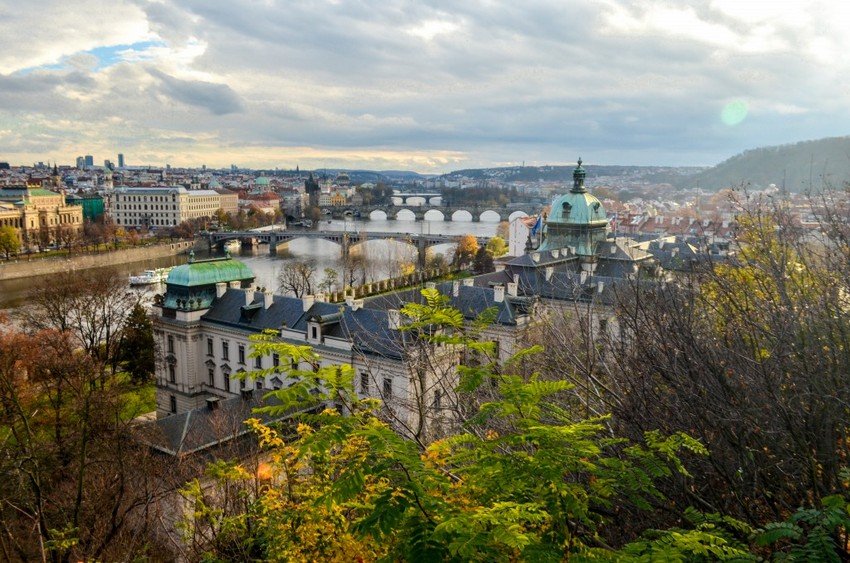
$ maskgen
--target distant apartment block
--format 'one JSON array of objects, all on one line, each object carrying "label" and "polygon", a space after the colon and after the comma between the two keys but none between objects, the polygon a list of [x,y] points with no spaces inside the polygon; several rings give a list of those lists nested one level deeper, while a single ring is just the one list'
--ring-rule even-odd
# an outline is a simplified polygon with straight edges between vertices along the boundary
[{"label": "distant apartment block", "polygon": [[159,228],[175,226],[186,220],[213,216],[218,209],[222,207],[222,197],[226,197],[214,190],[188,190],[182,187],[158,187],[140,188],[118,187],[110,195],[109,214],[116,224],[123,227],[140,228]]}]

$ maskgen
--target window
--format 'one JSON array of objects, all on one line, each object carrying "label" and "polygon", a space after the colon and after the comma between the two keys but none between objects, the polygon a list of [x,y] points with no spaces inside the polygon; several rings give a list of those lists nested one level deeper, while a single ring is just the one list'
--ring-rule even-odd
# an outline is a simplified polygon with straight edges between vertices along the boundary
[{"label": "window", "polygon": [[207,338],[207,355],[209,356],[213,356],[214,354],[214,346],[213,339],[211,338]]},{"label": "window", "polygon": [[245,346],[241,343],[238,347],[238,362],[241,364],[245,364]]},{"label": "window", "polygon": [[173,364],[169,364],[168,368],[169,372],[169,379],[170,383],[175,384],[176,382],[176,372],[175,365]]},{"label": "window", "polygon": [[384,378],[383,383],[383,396],[384,400],[390,399],[393,395],[392,390],[392,380],[389,378]]},{"label": "window", "polygon": [[261,381],[256,381],[255,384],[255,388],[258,390],[262,390],[263,388],[263,382]]},{"label": "window", "polygon": [[214,388],[215,386],[215,373],[213,368],[209,368],[208,371],[208,380],[209,386]]},{"label": "window", "polygon": [[222,359],[227,360],[229,360],[229,343],[226,341],[222,341]]},{"label": "window", "polygon": [[239,382],[239,386],[240,390],[246,389],[245,388],[246,384],[245,377],[240,377]]},{"label": "window", "polygon": [[599,320],[599,329],[602,334],[606,333],[608,326],[608,319],[602,318],[600,319]]},{"label": "window", "polygon": [[228,372],[224,372],[223,377],[224,378],[223,387],[225,391],[230,392],[230,377]]},{"label": "window", "polygon": [[311,329],[311,338],[315,340],[318,339],[318,327],[314,326],[312,326]]},{"label": "window", "polygon": [[279,354],[275,353],[272,355],[272,359],[273,367],[277,368],[280,364],[280,359]]},{"label": "window", "polygon": [[263,368],[262,363],[262,357],[256,357],[255,360],[255,369],[261,369]]},{"label": "window", "polygon": [[435,390],[434,395],[433,406],[434,410],[440,410],[441,408],[441,404],[442,394],[440,390]]},{"label": "window", "polygon": [[176,397],[172,395],[170,397],[170,412],[172,413],[176,413],[177,411],[177,406]]},{"label": "window", "polygon": [[174,339],[172,335],[168,335],[167,338],[167,349],[169,353],[174,353]]},{"label": "window", "polygon": [[369,378],[369,374],[366,372],[361,372],[360,377],[360,384],[361,394],[368,395],[370,391]]}]

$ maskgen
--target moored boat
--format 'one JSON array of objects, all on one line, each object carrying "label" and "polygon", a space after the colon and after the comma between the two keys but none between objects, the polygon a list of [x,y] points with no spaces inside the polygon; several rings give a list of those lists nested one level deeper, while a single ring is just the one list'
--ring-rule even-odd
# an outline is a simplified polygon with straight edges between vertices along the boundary
[{"label": "moored boat", "polygon": [[150,285],[165,282],[172,267],[161,268],[146,270],[138,275],[130,276],[129,280],[130,286],[143,285]]}]

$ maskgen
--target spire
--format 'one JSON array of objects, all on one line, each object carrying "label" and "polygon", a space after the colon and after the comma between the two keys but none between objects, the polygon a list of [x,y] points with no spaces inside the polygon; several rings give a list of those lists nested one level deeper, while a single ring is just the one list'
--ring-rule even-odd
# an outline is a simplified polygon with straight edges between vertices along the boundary
[{"label": "spire", "polygon": [[582,160],[580,156],[577,162],[577,166],[574,170],[573,175],[573,187],[570,191],[573,193],[586,193],[587,190],[585,189],[584,184],[586,172],[582,167]]}]

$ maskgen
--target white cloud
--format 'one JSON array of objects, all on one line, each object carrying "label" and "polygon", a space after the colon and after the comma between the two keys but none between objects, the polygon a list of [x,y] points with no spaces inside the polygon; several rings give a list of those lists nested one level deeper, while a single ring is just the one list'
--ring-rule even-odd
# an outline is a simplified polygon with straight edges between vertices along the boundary
[{"label": "white cloud", "polygon": [[[297,164],[413,167],[427,171],[495,162],[562,162],[580,153],[598,162],[641,163],[711,163],[749,147],[847,133],[850,127],[850,66],[844,55],[850,47],[842,26],[850,17],[842,3],[712,1],[707,3],[611,0],[462,3],[410,3],[394,0],[354,3],[299,0],[230,3],[201,0],[74,2],[46,1],[17,10],[0,39],[0,115],[2,161],[71,160],[78,154],[124,152],[162,163],[263,166]],[[732,130],[719,124],[719,108],[732,99],[748,100],[750,116]],[[98,47],[134,46],[117,50],[109,61],[97,60]]]}]

